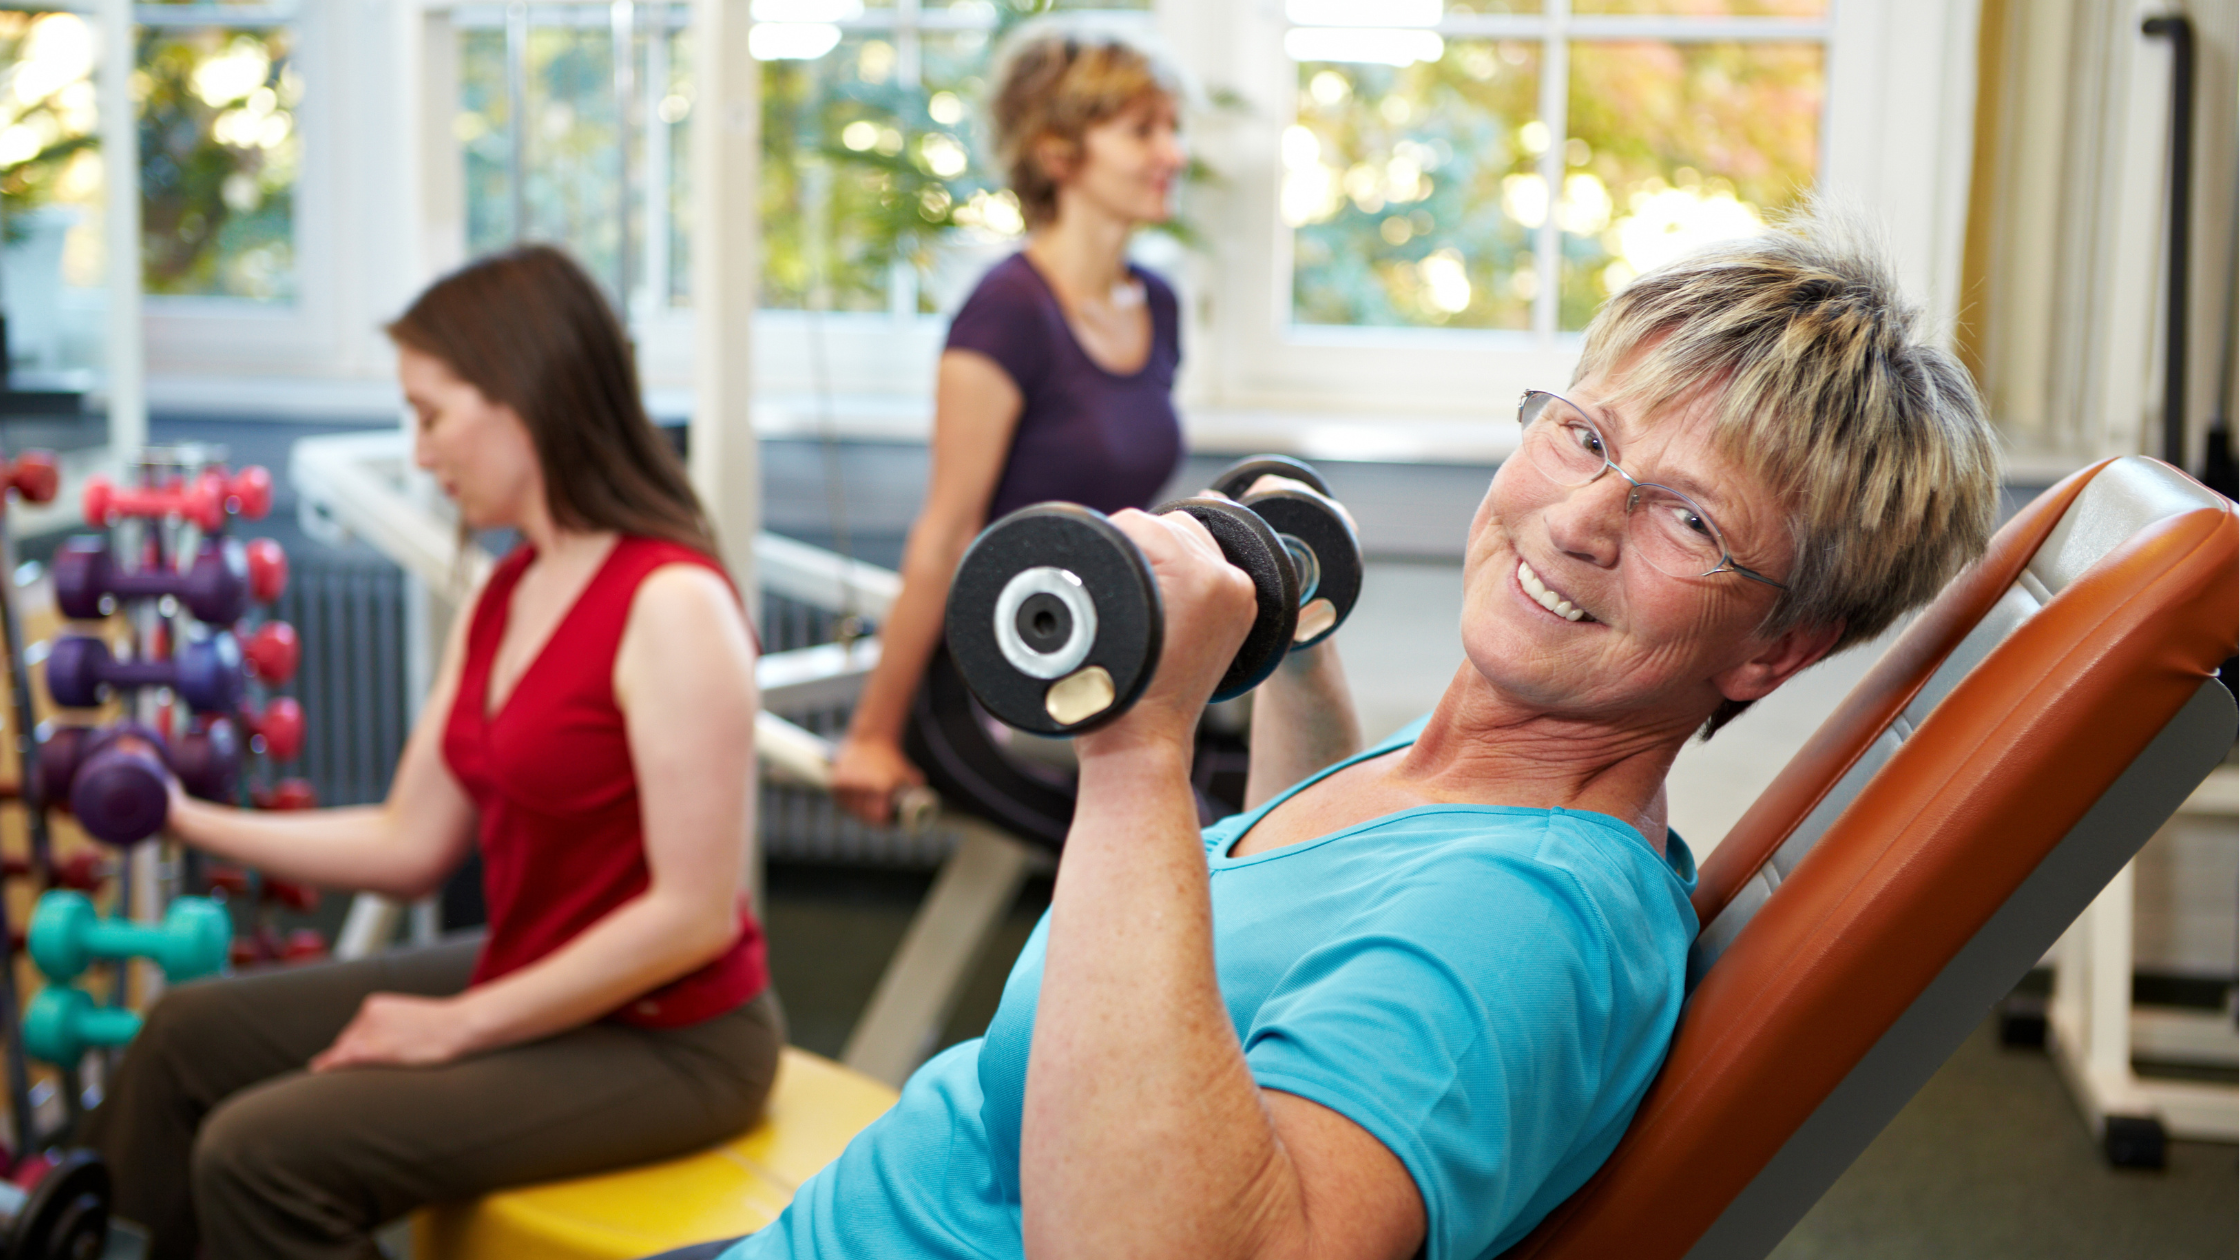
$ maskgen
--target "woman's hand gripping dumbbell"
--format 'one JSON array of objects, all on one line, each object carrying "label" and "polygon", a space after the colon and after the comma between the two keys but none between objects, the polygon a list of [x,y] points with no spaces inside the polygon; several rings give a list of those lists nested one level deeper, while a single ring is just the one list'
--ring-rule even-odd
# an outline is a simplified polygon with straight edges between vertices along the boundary
[{"label": "woman's hand gripping dumbbell", "polygon": [[[1102,514],[1075,505],[1052,503],[1022,508],[990,526],[969,548],[953,581],[946,613],[947,644],[961,674],[989,713],[1013,727],[1045,735],[1070,736],[1100,727],[1133,705],[1157,670],[1164,634],[1163,608],[1151,565],[1139,547]],[[1191,498],[1160,505],[1152,513],[1186,512],[1207,528],[1227,561],[1253,580],[1257,616],[1213,694],[1214,702],[1240,695],[1262,682],[1291,650],[1321,642],[1341,624],[1358,597],[1363,559],[1352,526],[1314,470],[1294,460],[1266,457],[1237,464],[1215,481],[1221,495],[1241,493],[1270,473],[1302,484],[1234,501],[1225,497]]]}]

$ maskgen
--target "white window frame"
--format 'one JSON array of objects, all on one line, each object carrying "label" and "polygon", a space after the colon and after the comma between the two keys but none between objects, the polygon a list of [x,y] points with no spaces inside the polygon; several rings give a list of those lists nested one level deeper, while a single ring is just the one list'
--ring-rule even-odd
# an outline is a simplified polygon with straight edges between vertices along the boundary
[{"label": "white window frame", "polygon": [[[1527,388],[1559,387],[1569,379],[1578,355],[1578,335],[1554,333],[1545,315],[1534,333],[1311,327],[1291,323],[1290,229],[1278,214],[1280,136],[1294,118],[1298,67],[1282,50],[1287,23],[1277,2],[1217,6],[1161,0],[1161,31],[1206,84],[1237,92],[1250,106],[1246,116],[1195,138],[1233,190],[1216,236],[1230,247],[1198,260],[1194,288],[1206,296],[1186,349],[1185,401],[1198,411],[1342,414],[1366,420],[1499,415]],[[1947,329],[1955,308],[1973,132],[1977,0],[1832,0],[1824,26],[1828,57],[1818,188],[1860,207],[1881,225],[1906,291]],[[1449,18],[1444,32],[1550,40],[1635,33],[1645,38],[1670,37],[1681,24],[1672,20],[1571,17],[1568,0],[1550,0],[1541,16]],[[1774,22],[1735,22],[1771,34]]]}]

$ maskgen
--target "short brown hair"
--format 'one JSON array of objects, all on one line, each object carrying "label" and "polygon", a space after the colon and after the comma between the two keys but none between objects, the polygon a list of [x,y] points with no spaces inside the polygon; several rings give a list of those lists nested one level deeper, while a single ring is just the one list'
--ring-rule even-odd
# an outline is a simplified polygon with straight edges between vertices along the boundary
[{"label": "short brown hair", "polygon": [[[1918,311],[1906,301],[1870,233],[1847,213],[1815,202],[1764,235],[1717,245],[1644,275],[1604,305],[1587,330],[1577,375],[1610,381],[1644,413],[1702,396],[1714,397],[1715,439],[1725,454],[1767,480],[1783,501],[1797,557],[1766,630],[1840,625],[1836,651],[1876,636],[1905,612],[1926,603],[1984,550],[1995,524],[2000,473],[1997,439],[1972,378],[1952,355],[1922,338]],[[1710,721],[1712,731],[1748,706],[1728,700]]]},{"label": "short brown hair", "polygon": [[1056,218],[1057,182],[1044,167],[1037,152],[1046,139],[1055,139],[1077,151],[1089,129],[1146,102],[1159,99],[1181,100],[1181,80],[1169,65],[1143,48],[1108,30],[1065,32],[1037,28],[1009,50],[1003,61],[990,114],[996,153],[1028,227],[1041,227]]},{"label": "short brown hair", "polygon": [[584,271],[561,250],[547,245],[528,245],[484,257],[436,281],[384,330],[396,343],[437,358],[486,398],[514,410],[528,430],[544,476],[548,507],[556,524],[572,529],[608,529],[676,542],[721,560],[714,534],[676,453],[645,412],[627,336],[604,297]]}]

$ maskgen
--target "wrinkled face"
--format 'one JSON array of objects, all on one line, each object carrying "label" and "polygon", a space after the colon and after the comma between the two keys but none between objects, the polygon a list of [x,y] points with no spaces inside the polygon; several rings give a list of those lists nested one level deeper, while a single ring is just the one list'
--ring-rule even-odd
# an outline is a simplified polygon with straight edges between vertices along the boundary
[{"label": "wrinkled face", "polygon": [[399,381],[415,417],[414,456],[416,465],[430,473],[457,506],[467,526],[477,529],[520,525],[530,504],[542,503],[544,489],[541,468],[525,425],[510,407],[492,402],[437,357],[400,344],[397,349]]},{"label": "wrinkled face", "polygon": [[[1575,489],[1556,484],[1522,456],[1504,460],[1473,522],[1465,569],[1464,647],[1469,660],[1497,691],[1528,706],[1572,715],[1694,725],[1723,698],[1754,699],[1775,684],[1738,679],[1735,671],[1768,645],[1757,631],[1781,593],[1732,572],[1694,578],[1669,576],[1632,555],[1625,512],[1629,485],[1613,473]],[[1604,434],[1612,459],[1640,481],[1661,483],[1693,498],[1718,524],[1736,561],[1779,581],[1790,574],[1793,544],[1777,497],[1770,486],[1713,448],[1710,402],[1701,398],[1650,416],[1611,401],[1617,390],[1591,378],[1565,391]]]},{"label": "wrinkled face", "polygon": [[1163,96],[1156,96],[1087,129],[1083,136],[1078,161],[1061,164],[1058,182],[1061,207],[1068,197],[1083,199],[1113,216],[1135,223],[1159,223],[1172,217],[1174,191],[1187,163],[1187,153],[1180,139],[1175,103]]}]

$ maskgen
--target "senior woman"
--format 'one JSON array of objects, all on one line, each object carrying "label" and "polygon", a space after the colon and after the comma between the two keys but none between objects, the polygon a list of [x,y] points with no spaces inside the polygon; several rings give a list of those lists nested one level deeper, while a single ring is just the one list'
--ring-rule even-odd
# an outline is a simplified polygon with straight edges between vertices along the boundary
[{"label": "senior woman", "polygon": [[1463,664],[1432,714],[1377,747],[1335,761],[1353,723],[1331,650],[1300,654],[1260,693],[1251,774],[1256,808],[1199,832],[1188,786],[1192,723],[1251,619],[1252,588],[1186,515],[1116,517],[1150,556],[1165,596],[1168,653],[1144,699],[1114,724],[1079,739],[1081,793],[1050,910],[1019,960],[985,1038],[940,1054],[774,1225],[723,1255],[1493,1257],[1517,1241],[1608,1157],[1660,1064],[1683,1000],[1694,862],[1666,825],[1663,782],[1679,749],[1833,650],[1875,635],[1980,552],[1993,522],[1995,447],[1970,381],[1949,356],[1920,342],[1884,268],[1842,229],[1807,216],[1787,231],[1719,248],[1643,277],[1599,313],[1570,387],[1524,395],[1520,452],[1502,465],[1472,524],[1464,568]]}]

